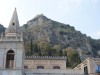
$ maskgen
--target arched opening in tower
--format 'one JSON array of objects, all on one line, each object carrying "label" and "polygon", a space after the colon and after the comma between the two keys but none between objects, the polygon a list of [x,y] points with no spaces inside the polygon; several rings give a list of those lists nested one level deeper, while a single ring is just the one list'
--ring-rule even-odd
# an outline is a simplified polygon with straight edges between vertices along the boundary
[{"label": "arched opening in tower", "polygon": [[14,60],[15,52],[13,50],[9,50],[6,55],[6,68],[9,69],[13,69],[14,67]]}]

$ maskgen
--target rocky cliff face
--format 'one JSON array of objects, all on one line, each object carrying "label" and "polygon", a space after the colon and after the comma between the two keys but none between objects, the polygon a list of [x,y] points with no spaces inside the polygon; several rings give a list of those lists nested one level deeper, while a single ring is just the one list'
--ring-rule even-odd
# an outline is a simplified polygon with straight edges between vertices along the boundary
[{"label": "rocky cliff face", "polygon": [[41,41],[45,41],[53,45],[53,46],[56,45],[61,45],[62,49],[64,49],[70,47],[74,48],[80,55],[82,59],[83,58],[90,56],[93,56],[93,47],[90,42],[93,39],[91,39],[84,34],[83,35],[80,31],[74,30],[76,29],[68,24],[65,24],[54,21],[50,19],[49,19],[42,14],[41,15],[37,15],[36,17],[29,21],[21,27],[23,32],[24,37],[24,41],[28,42],[31,39],[33,39],[34,42]]},{"label": "rocky cliff face", "polygon": [[5,29],[5,27],[2,27],[4,26],[0,24],[0,35],[5,32],[6,27]]}]

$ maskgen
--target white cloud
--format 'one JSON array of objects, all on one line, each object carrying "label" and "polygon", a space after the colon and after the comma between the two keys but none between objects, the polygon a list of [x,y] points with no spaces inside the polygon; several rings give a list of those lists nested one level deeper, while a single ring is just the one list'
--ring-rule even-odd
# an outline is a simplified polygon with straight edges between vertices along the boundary
[{"label": "white cloud", "polygon": [[95,34],[98,35],[100,36],[100,31],[99,31]]},{"label": "white cloud", "polygon": [[100,39],[100,31],[99,31],[95,34],[96,36],[96,37]]}]

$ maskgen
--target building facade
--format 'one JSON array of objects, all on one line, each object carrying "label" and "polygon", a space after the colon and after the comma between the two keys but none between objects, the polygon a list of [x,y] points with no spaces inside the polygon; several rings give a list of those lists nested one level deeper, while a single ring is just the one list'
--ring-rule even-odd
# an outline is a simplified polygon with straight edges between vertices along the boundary
[{"label": "building facade", "polygon": [[80,64],[76,67],[74,69],[80,70],[81,69],[83,71],[84,75],[100,75],[100,58],[88,58],[85,60]]}]

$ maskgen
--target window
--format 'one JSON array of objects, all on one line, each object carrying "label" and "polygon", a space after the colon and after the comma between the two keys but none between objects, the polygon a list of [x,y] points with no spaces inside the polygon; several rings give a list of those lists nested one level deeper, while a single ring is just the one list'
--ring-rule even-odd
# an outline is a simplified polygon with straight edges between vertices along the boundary
[{"label": "window", "polygon": [[84,68],[84,75],[88,75],[88,70],[87,66],[85,67]]},{"label": "window", "polygon": [[16,23],[12,23],[13,27],[15,24]]},{"label": "window", "polygon": [[44,69],[44,66],[37,66],[37,69]]},{"label": "window", "polygon": [[16,37],[19,39],[20,39],[20,37]]},{"label": "window", "polygon": [[100,65],[97,65],[96,70],[97,73],[100,73]]},{"label": "window", "polygon": [[10,69],[14,68],[14,60],[15,52],[13,50],[9,50],[6,55],[6,68]]},{"label": "window", "polygon": [[54,66],[53,69],[60,69],[60,67],[58,66]]},{"label": "window", "polygon": [[24,69],[28,69],[28,66],[24,66]]}]

